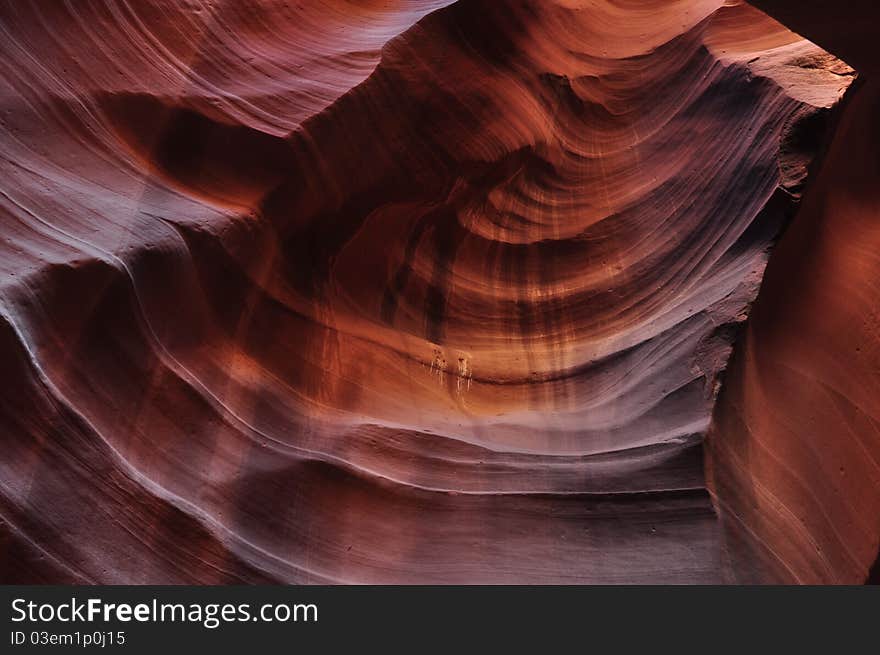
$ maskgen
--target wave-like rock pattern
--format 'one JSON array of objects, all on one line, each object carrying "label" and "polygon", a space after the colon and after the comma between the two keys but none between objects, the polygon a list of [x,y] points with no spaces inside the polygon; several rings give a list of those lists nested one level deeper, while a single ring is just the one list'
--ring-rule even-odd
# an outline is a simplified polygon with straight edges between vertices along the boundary
[{"label": "wave-like rock pattern", "polygon": [[0,550],[4,581],[143,582],[710,582],[722,580],[722,539],[704,482],[701,445],[734,335],[758,289],[769,246],[793,209],[828,112],[852,79],[849,67],[746,5],[718,0],[574,1],[174,2],[6,3],[0,11],[0,116],[2,120],[0,350],[5,382],[0,404]]},{"label": "wave-like rock pattern", "polygon": [[721,515],[732,581],[825,584],[880,583],[880,277],[880,58],[876,53],[876,33],[880,20],[880,5],[863,0],[846,3],[755,0],[758,4],[857,67],[860,76],[841,104],[830,144],[811,180],[800,210],[773,253],[763,285],[725,380],[710,432],[707,470]]}]

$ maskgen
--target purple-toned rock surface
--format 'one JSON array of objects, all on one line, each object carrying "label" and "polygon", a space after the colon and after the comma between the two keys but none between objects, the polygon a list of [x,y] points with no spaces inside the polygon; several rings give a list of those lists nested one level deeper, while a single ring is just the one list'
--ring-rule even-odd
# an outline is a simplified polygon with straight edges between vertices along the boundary
[{"label": "purple-toned rock surface", "polygon": [[[85,2],[19,1],[0,5],[0,573],[3,582],[200,583],[254,582],[395,583],[703,583],[736,580],[854,581],[880,527],[877,499],[837,506],[815,476],[856,475],[849,496],[877,477],[878,446],[848,435],[846,461],[803,462],[791,443],[769,447],[804,488],[818,489],[810,515],[874,510],[874,521],[843,528],[779,521],[783,490],[742,516],[750,534],[765,538],[754,522],[769,521],[786,534],[828,530],[828,572],[768,544],[786,566],[752,564],[730,518],[764,474],[779,482],[782,469],[730,470],[748,440],[775,433],[733,425],[740,410],[782,420],[785,412],[823,412],[821,433],[877,421],[876,217],[843,208],[822,248],[859,247],[857,258],[822,250],[834,272],[784,263],[804,256],[797,245],[786,245],[775,281],[716,408],[722,372],[758,289],[773,242],[792,215],[837,103],[855,77],[850,66],[748,5],[720,0],[504,0]],[[861,391],[833,389],[865,412],[840,409],[831,390],[801,396],[787,360],[757,361],[781,339],[805,365],[846,377]],[[814,349],[830,336],[855,347],[841,321],[873,344],[856,363]],[[707,488],[702,444],[717,408],[710,476],[722,521]],[[878,153],[876,141],[853,146],[860,157]],[[791,287],[802,299],[778,301]],[[858,566],[839,554],[853,547]],[[798,218],[782,245],[797,238]]]}]

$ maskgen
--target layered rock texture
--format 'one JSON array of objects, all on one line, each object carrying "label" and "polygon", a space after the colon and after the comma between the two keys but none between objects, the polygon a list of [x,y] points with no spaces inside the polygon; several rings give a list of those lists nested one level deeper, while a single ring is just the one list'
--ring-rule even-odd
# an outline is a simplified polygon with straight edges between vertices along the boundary
[{"label": "layered rock texture", "polygon": [[[724,0],[402,0],[33,2],[0,5],[0,371],[0,578],[5,582],[198,583],[554,583],[863,582],[876,555],[880,522],[878,267],[878,96],[870,83],[870,49],[839,35],[814,7],[809,31],[776,7],[765,8],[819,44],[815,45],[749,5]],[[778,235],[791,220],[754,307],[765,265]]]},{"label": "layered rock texture", "polygon": [[709,440],[708,476],[718,500],[732,580],[742,582],[827,583],[880,583],[878,548],[880,540],[880,78],[880,61],[874,42],[880,20],[880,5],[862,0],[849,3],[758,1],[754,2],[857,66],[860,75],[839,109],[824,157],[811,176],[801,209],[773,253],[763,285],[726,378]]}]

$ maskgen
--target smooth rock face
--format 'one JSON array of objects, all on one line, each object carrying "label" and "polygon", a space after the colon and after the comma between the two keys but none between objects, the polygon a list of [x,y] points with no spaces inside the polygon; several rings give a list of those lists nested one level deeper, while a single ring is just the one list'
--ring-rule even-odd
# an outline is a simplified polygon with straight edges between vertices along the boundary
[{"label": "smooth rock face", "polygon": [[773,253],[760,294],[724,381],[710,434],[707,472],[720,510],[731,579],[738,582],[833,583],[880,582],[880,259],[880,57],[876,53],[876,34],[880,19],[880,5],[859,0],[849,3],[758,0],[758,4],[854,64],[860,75],[841,104],[827,152],[811,179],[800,210]]},{"label": "smooth rock face", "polygon": [[[701,447],[734,338],[755,297],[772,242],[792,213],[833,106],[853,79],[850,67],[748,6],[723,0],[387,2],[153,2],[123,3],[15,2],[0,8],[0,370],[4,371],[0,411],[0,577],[5,582],[198,583],[237,582],[717,582],[753,571],[776,580],[773,566],[731,571],[743,551],[721,528],[706,488]],[[840,255],[840,277],[823,288],[847,308],[869,269]],[[791,318],[768,329],[798,331],[797,314],[823,315],[824,301],[804,289]],[[733,478],[716,491],[723,507],[750,501]],[[870,541],[866,522],[836,536],[859,538],[860,555]],[[837,325],[830,322],[798,337],[812,342]],[[861,243],[865,267],[877,254],[868,235]],[[724,446],[737,458],[741,430]],[[873,228],[854,210],[853,229]],[[766,397],[773,412],[790,397]],[[822,272],[798,269],[799,284]],[[847,408],[853,421],[874,420]]]}]

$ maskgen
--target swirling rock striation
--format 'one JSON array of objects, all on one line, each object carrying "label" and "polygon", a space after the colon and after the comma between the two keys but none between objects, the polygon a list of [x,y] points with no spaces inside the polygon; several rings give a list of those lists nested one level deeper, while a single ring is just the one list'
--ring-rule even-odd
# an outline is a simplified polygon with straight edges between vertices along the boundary
[{"label": "swirling rock striation", "polygon": [[714,582],[723,579],[723,542],[703,476],[702,441],[735,333],[757,291],[770,246],[794,208],[827,113],[853,78],[848,66],[746,5],[718,0],[377,2],[152,2],[135,3],[7,2],[0,13],[2,133],[0,352],[6,382],[0,399],[2,576],[5,581],[142,582]]},{"label": "swirling rock striation", "polygon": [[813,174],[801,208],[772,255],[763,285],[727,375],[710,430],[707,470],[723,523],[729,578],[734,581],[821,584],[880,583],[880,327],[880,124],[880,71],[874,36],[880,20],[880,5],[862,0],[847,3],[756,0],[757,4],[853,64],[860,76],[841,104],[826,153]]}]

